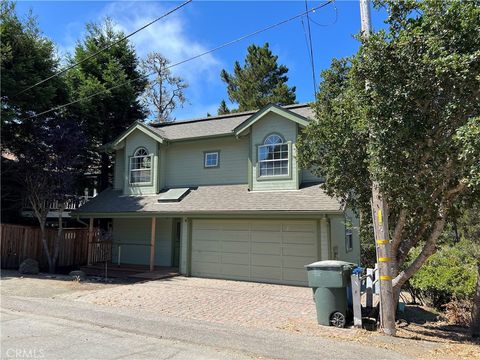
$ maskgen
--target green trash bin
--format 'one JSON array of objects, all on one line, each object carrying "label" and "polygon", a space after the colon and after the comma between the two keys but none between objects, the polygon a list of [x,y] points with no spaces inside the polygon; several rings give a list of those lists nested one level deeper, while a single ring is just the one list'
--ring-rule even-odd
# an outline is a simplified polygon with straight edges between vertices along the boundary
[{"label": "green trash bin", "polygon": [[319,324],[340,327],[344,327],[346,323],[348,305],[347,294],[347,289],[350,285],[350,277],[353,269],[356,265],[348,262],[332,260],[325,260],[316,262],[305,266],[307,270],[308,278],[308,283],[313,291],[317,314],[317,320]]}]

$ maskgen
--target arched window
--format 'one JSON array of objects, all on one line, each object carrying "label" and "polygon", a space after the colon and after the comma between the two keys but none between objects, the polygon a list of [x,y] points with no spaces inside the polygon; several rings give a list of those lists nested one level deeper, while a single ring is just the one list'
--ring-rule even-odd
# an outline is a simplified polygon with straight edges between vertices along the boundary
[{"label": "arched window", "polygon": [[151,183],[152,160],[152,156],[145,148],[141,147],[136,150],[133,155],[130,159],[130,184],[140,184]]},{"label": "arched window", "polygon": [[279,134],[271,134],[265,138],[264,143],[258,147],[259,171],[259,176],[285,176],[289,174],[289,146]]}]

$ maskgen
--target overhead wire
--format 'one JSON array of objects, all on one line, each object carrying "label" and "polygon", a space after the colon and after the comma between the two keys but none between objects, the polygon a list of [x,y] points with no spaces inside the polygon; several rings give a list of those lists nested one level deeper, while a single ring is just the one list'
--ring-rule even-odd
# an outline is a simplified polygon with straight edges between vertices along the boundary
[{"label": "overhead wire", "polygon": [[[312,38],[311,34],[310,19],[308,9],[308,2],[309,1],[305,0],[305,5],[307,22],[308,32],[308,39],[310,46],[309,45],[310,59],[312,73],[312,77],[314,90],[315,99],[316,98],[317,86],[316,82],[315,61],[314,55]],[[303,21],[302,19],[302,23],[303,25]]]},{"label": "overhead wire", "polygon": [[[289,18],[268,26],[242,36],[230,41],[224,43],[216,47],[170,65],[165,68],[168,69],[191,61],[206,55],[253,36],[297,19],[302,17],[309,13],[320,9],[328,5],[334,1],[332,0],[327,1],[327,2],[312,8]],[[101,90],[90,95],[74,100],[70,102],[33,115],[26,119],[33,118],[61,109],[79,102],[87,100],[99,95],[136,81],[142,80],[155,74],[157,72],[150,72],[152,73],[145,74],[133,79],[131,79],[106,89]]]},{"label": "overhead wire", "polygon": [[46,78],[45,78],[30,86],[16,93],[14,97],[38,86],[62,74],[91,59],[95,57],[104,51],[109,49],[114,46],[127,39],[171,14],[176,11],[193,1],[191,0],[187,0],[181,4],[139,28],[133,32],[119,39],[100,49],[99,50],[83,59],[82,60],[70,65]]}]

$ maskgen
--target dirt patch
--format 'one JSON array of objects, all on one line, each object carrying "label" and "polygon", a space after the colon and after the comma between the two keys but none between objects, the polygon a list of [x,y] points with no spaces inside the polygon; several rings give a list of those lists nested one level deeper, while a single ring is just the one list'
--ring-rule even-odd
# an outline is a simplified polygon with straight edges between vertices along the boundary
[{"label": "dirt patch", "polygon": [[0,280],[0,293],[4,295],[26,297],[55,298],[57,296],[77,293],[82,294],[107,288],[118,286],[121,284],[109,282],[105,283],[100,279],[90,278],[83,281],[76,280],[69,276],[63,275],[54,275],[42,273],[35,275],[24,275],[20,274],[16,271],[6,270],[2,270]]}]

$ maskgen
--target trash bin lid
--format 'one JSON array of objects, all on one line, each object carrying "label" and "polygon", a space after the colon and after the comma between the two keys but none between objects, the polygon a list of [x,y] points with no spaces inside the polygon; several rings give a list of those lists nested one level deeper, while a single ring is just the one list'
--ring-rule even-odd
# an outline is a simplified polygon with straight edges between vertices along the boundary
[{"label": "trash bin lid", "polygon": [[336,260],[322,260],[324,261],[319,261],[306,265],[305,264],[305,268],[342,268],[346,266],[351,267],[357,266],[356,265],[356,264],[348,262]]}]

